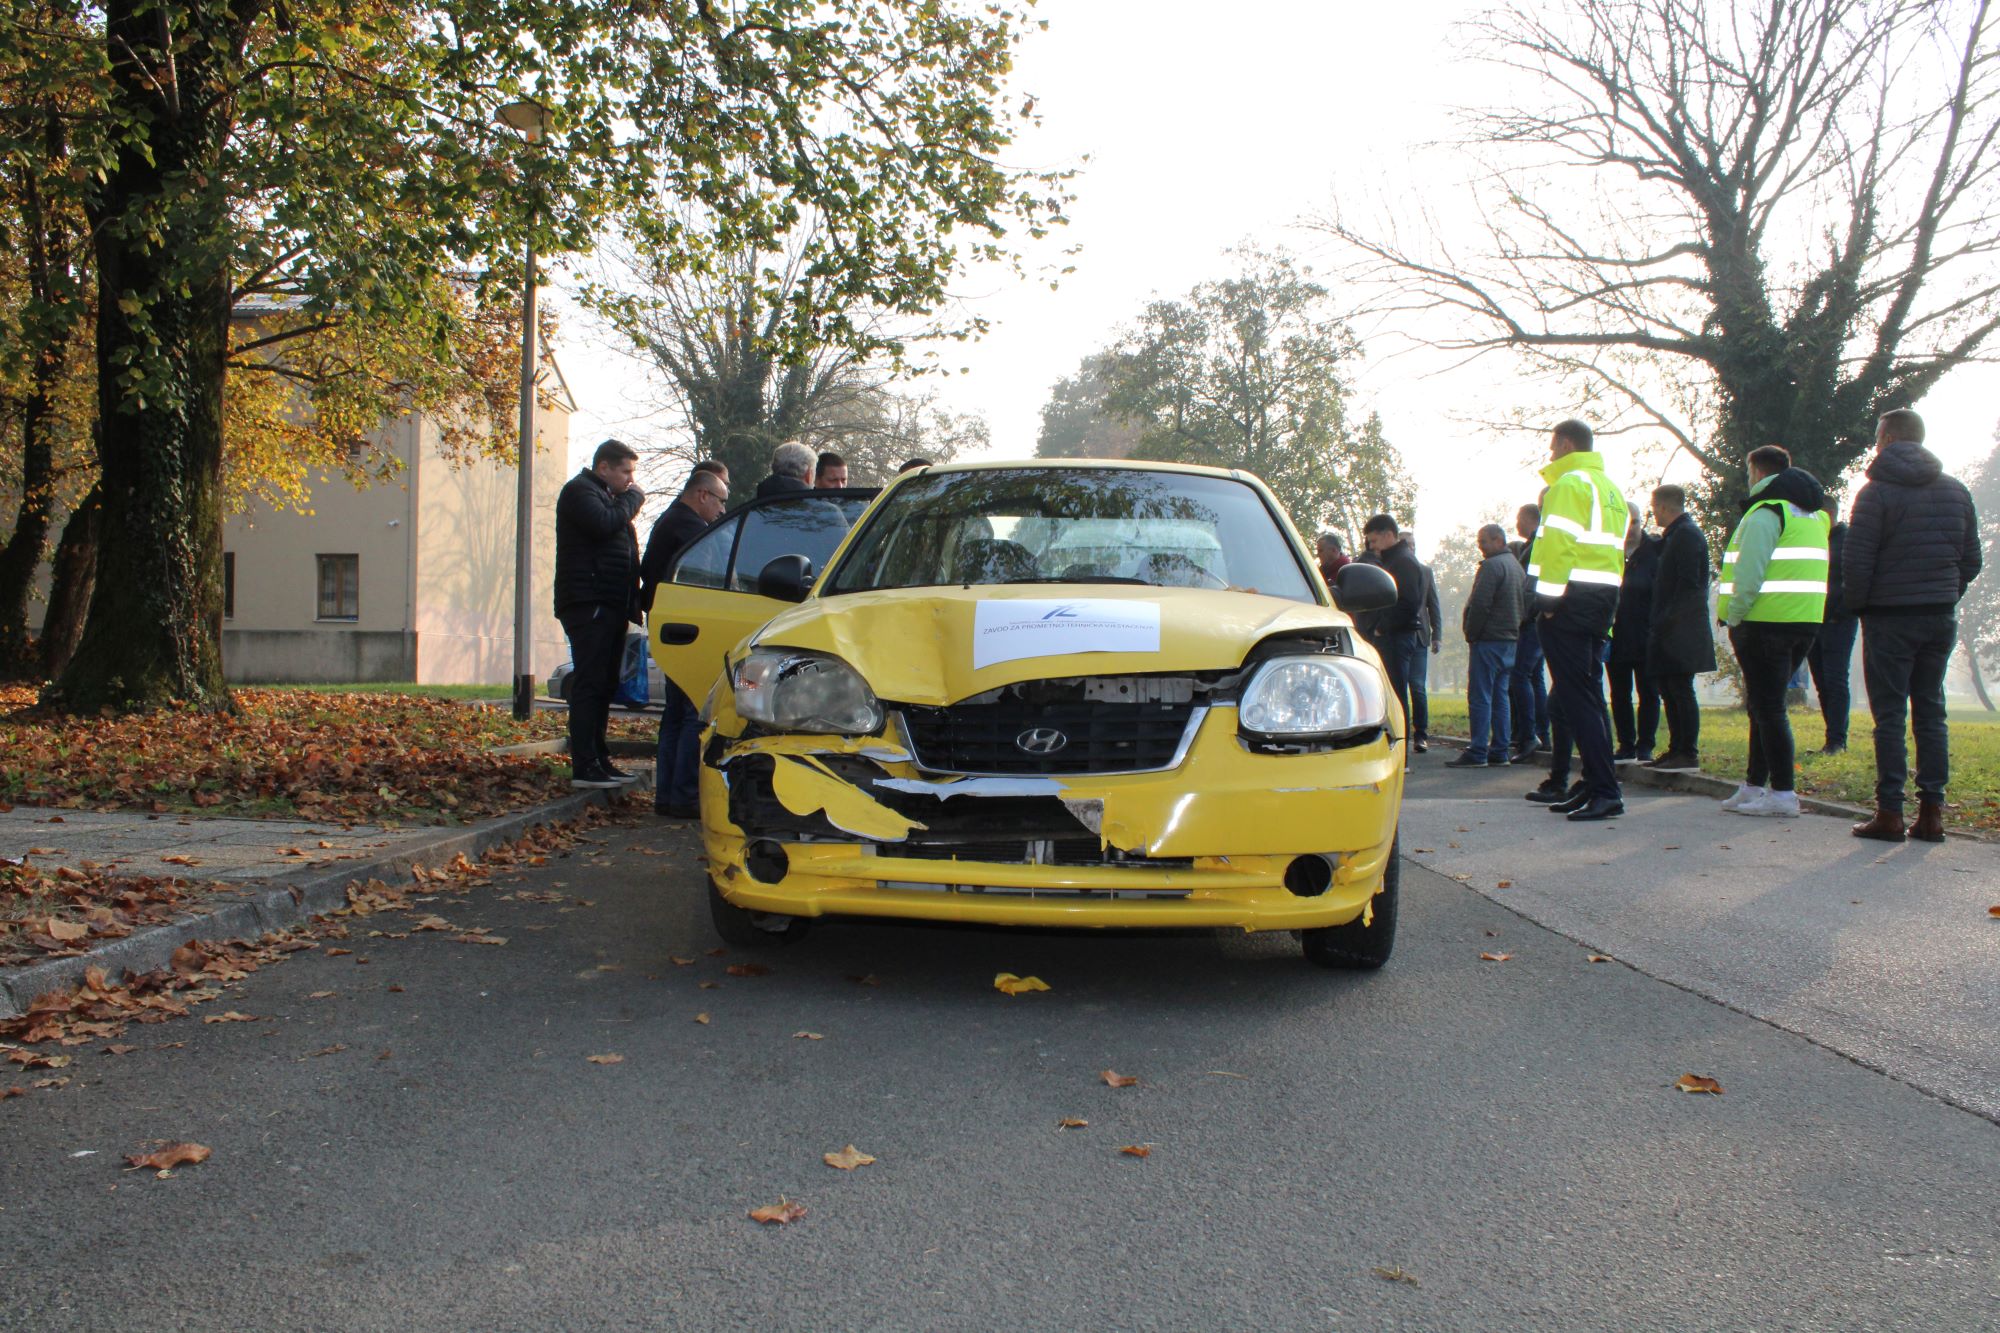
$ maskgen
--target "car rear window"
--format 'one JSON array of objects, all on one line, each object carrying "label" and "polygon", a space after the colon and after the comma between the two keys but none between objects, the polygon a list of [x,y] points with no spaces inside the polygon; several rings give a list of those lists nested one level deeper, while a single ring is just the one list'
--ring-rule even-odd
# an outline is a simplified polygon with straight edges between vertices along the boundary
[{"label": "car rear window", "polygon": [[930,473],[903,483],[877,508],[823,588],[822,595],[897,587],[1075,582],[1232,589],[1310,602],[1317,600],[1300,558],[1265,499],[1253,487],[1228,478],[1133,469],[1009,469]]}]

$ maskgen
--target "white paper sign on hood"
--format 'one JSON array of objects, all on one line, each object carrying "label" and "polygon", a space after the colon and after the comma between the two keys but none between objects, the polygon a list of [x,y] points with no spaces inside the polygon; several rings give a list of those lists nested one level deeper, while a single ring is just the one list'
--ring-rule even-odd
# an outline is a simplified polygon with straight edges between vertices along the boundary
[{"label": "white paper sign on hood", "polygon": [[1156,602],[1121,599],[1026,600],[996,599],[977,603],[973,639],[973,668],[1020,659],[1090,652],[1157,653],[1160,649],[1160,605]]}]

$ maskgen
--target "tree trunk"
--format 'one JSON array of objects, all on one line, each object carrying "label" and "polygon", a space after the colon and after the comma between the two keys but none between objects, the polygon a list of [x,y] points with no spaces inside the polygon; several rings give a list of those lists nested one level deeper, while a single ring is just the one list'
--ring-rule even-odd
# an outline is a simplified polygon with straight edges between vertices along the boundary
[{"label": "tree trunk", "polygon": [[226,90],[240,58],[241,37],[221,6],[160,7],[147,0],[115,0],[104,7],[112,76],[108,101],[115,120],[146,126],[142,137],[124,142],[90,205],[97,270],[98,445],[103,503],[95,588],[81,642],[49,696],[72,712],[149,709],[177,702],[217,710],[232,706],[222,671],[222,397],[228,321],[228,232],[221,157],[228,131]]},{"label": "tree trunk", "polygon": [[93,590],[102,513],[102,481],[94,485],[70,516],[55,552],[49,604],[38,645],[43,675],[52,680],[60,675],[72,658],[80,641]]},{"label": "tree trunk", "polygon": [[1966,637],[1962,642],[1964,646],[1972,685],[1975,694],[1985,711],[1992,712],[1996,711],[1995,705],[1990,697],[1984,681],[1976,646]]},{"label": "tree trunk", "polygon": [[0,552],[0,677],[23,677],[34,673],[37,666],[28,630],[28,610],[34,577],[46,549],[51,523],[55,475],[53,446],[50,437],[54,424],[54,392],[62,371],[61,349],[56,347],[37,360],[31,388],[21,413],[22,446],[21,496],[14,530]]}]

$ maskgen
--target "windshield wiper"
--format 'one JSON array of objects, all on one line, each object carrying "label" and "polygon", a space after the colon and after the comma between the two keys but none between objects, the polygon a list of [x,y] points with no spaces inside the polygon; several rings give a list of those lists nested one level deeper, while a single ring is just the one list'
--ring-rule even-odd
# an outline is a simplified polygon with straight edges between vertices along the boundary
[{"label": "windshield wiper", "polygon": [[1144,579],[1126,576],[1102,575],[1083,575],[1085,576],[1017,578],[998,581],[1007,585],[1030,584],[1126,584],[1144,586],[1154,586]]}]

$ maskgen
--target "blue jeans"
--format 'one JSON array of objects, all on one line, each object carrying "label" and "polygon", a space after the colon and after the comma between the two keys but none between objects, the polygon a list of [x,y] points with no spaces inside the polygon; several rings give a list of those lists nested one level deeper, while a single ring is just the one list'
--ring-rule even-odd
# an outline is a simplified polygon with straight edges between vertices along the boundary
[{"label": "blue jeans", "polygon": [[669,679],[663,682],[665,694],[656,760],[655,801],[658,806],[692,806],[698,803],[699,739],[701,728],[697,710],[685,694]]},{"label": "blue jeans", "polygon": [[1409,686],[1411,709],[1411,729],[1414,737],[1421,740],[1428,740],[1428,719],[1427,677],[1429,648],[1420,644],[1420,648],[1410,666]]},{"label": "blue jeans", "polygon": [[1423,655],[1426,650],[1416,630],[1387,633],[1376,641],[1376,647],[1383,661],[1392,692],[1402,706],[1405,719],[1404,736],[1413,741],[1418,735],[1416,714],[1412,710],[1411,681],[1415,672],[1423,667]]},{"label": "blue jeans", "polygon": [[1509,752],[1510,683],[1518,646],[1514,642],[1482,641],[1469,644],[1468,702],[1470,733],[1469,756],[1474,759],[1505,758]]},{"label": "blue jeans", "polygon": [[1537,626],[1532,623],[1521,631],[1517,640],[1515,661],[1510,683],[1512,731],[1514,744],[1528,748],[1549,739],[1551,726],[1549,700],[1543,671],[1544,655]]}]

